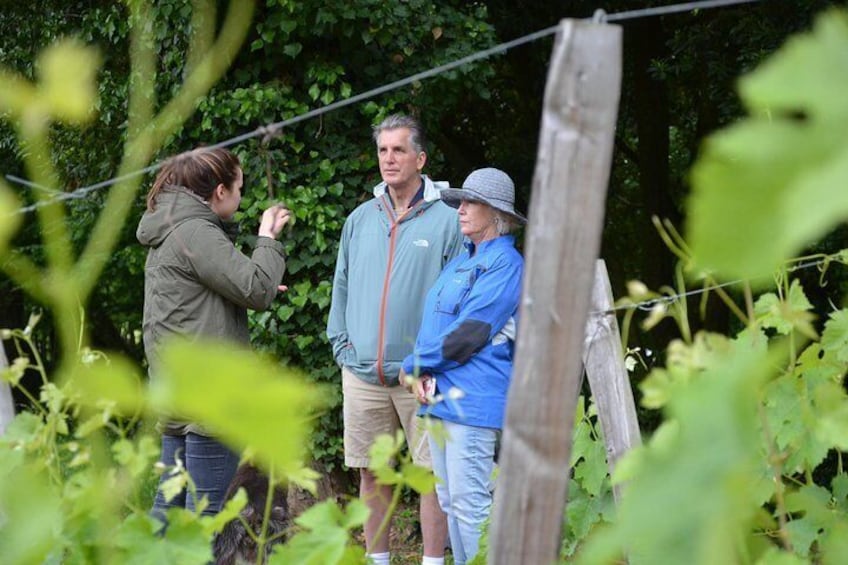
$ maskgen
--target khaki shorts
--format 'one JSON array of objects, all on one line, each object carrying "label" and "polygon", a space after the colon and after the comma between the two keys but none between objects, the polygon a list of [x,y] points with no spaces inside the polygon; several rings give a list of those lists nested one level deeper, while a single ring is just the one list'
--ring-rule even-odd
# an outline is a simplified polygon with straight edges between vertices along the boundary
[{"label": "khaki shorts", "polygon": [[369,451],[378,435],[388,434],[394,436],[398,429],[403,428],[407,443],[414,463],[428,469],[432,468],[427,435],[423,420],[416,415],[419,405],[414,395],[401,386],[387,387],[365,383],[344,366],[342,370],[343,387],[344,439],[345,465],[351,468],[367,468],[370,460]]}]

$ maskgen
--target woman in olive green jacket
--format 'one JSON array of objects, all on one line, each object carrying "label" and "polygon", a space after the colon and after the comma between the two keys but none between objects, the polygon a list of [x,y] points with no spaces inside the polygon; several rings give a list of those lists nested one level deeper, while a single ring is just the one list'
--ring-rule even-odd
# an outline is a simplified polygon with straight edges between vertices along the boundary
[{"label": "woman in olive green jacket", "polygon": [[[273,206],[263,213],[254,250],[249,258],[234,246],[235,226],[230,221],[240,204],[243,173],[237,157],[226,149],[199,148],[171,157],[161,169],[147,197],[147,209],[138,227],[137,238],[149,250],[145,270],[145,292],[143,322],[143,339],[152,379],[160,371],[158,349],[171,336],[225,340],[240,344],[248,344],[247,309],[264,310],[270,306],[278,291],[285,267],[283,245],[276,240],[289,218],[289,211],[282,206]],[[237,467],[239,457],[194,423],[170,421],[163,423],[161,463],[173,467],[179,457],[195,485],[198,499],[207,495],[209,503],[203,514],[214,514],[220,510],[227,487]],[[164,521],[167,508],[177,506],[193,510],[198,502],[184,492],[167,502],[160,489],[151,514]],[[202,394],[203,386],[198,382],[198,394]]]}]

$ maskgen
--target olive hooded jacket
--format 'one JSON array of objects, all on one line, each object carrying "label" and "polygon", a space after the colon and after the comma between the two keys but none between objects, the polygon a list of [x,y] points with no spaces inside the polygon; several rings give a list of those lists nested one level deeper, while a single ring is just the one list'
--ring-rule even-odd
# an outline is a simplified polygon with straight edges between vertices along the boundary
[{"label": "olive hooded jacket", "polygon": [[[139,242],[149,249],[146,263],[143,320],[143,341],[152,376],[161,370],[157,350],[167,338],[177,335],[191,339],[201,338],[249,344],[247,309],[264,310],[271,306],[286,267],[282,243],[270,238],[258,237],[251,257],[244,255],[234,245],[236,225],[225,222],[213,212],[201,198],[184,187],[168,186],[157,197],[155,210],[144,212],[136,233]],[[166,433],[204,432],[195,426],[172,422],[165,426]]]}]

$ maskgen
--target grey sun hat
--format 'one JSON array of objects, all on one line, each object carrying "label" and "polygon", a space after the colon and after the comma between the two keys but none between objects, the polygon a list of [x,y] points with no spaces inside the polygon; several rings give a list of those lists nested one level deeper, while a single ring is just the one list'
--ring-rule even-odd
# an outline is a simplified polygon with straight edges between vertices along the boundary
[{"label": "grey sun hat", "polygon": [[481,202],[507,214],[521,224],[526,224],[528,219],[514,210],[514,198],[515,192],[513,180],[504,172],[495,168],[482,168],[471,172],[464,181],[461,189],[451,188],[440,190],[441,199],[451,207],[458,208],[462,200]]}]

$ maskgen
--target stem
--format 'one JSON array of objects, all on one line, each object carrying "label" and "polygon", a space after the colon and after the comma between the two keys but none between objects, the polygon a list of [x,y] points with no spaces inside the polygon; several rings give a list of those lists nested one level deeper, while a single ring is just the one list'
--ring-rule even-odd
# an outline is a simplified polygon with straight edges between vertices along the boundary
[{"label": "stem", "polygon": [[[38,215],[51,277],[66,284],[64,280],[71,267],[73,254],[65,220],[65,207],[60,201],[50,200],[52,193],[39,189],[34,191],[38,200],[44,204],[38,208]],[[41,115],[32,113],[35,115],[24,116],[18,131],[23,145],[27,150],[25,154],[25,163],[30,176],[36,184],[52,189],[58,188],[61,184],[50,157],[48,136],[49,122],[47,115]]]},{"label": "stem", "polygon": [[635,308],[631,308],[626,310],[622,320],[622,323],[620,327],[622,342],[622,347],[625,352],[628,348],[629,332],[635,312]]},{"label": "stem", "polygon": [[24,387],[19,385],[14,385],[38,410],[41,416],[46,417],[48,413],[47,411],[35,397]]},{"label": "stem", "polygon": [[38,301],[44,304],[49,304],[50,298],[46,286],[43,281],[44,277],[40,269],[32,260],[25,256],[15,253],[10,253],[0,265],[12,281],[28,293]]},{"label": "stem", "polygon": [[792,552],[792,547],[788,532],[786,528],[787,524],[787,514],[785,502],[783,494],[784,490],[784,484],[782,478],[782,466],[781,457],[775,452],[774,447],[773,440],[767,418],[764,412],[762,401],[758,401],[758,412],[760,419],[768,450],[769,462],[772,468],[775,485],[775,508],[778,518],[779,527],[778,536],[784,549],[789,552]]},{"label": "stem", "polygon": [[41,377],[42,385],[47,385],[48,381],[46,371],[40,354],[29,336],[23,335],[22,337],[32,353],[35,361],[35,368]]},{"label": "stem", "polygon": [[668,233],[663,225],[663,223],[657,215],[652,216],[652,221],[659,235],[670,251],[682,261],[688,261],[689,258],[684,250],[679,247]]},{"label": "stem", "polygon": [[716,293],[728,307],[739,319],[742,322],[747,326],[750,322],[748,317],[739,307],[732,298],[728,295],[724,289],[719,286],[714,289]]},{"label": "stem", "polygon": [[749,282],[745,281],[743,286],[744,292],[746,308],[749,324],[752,324],[755,319],[755,315],[753,303],[752,290]]},{"label": "stem", "polygon": [[[684,339],[686,343],[692,343],[691,328],[688,319],[688,308],[687,299],[682,295],[681,297],[676,303],[679,313],[679,325]],[[685,282],[680,262],[678,264],[675,273],[677,280],[678,289],[677,292],[681,295],[685,294],[686,289]]]},{"label": "stem", "polygon": [[266,538],[269,521],[273,504],[273,497],[275,485],[274,478],[273,466],[270,466],[268,474],[268,487],[263,514],[263,520],[260,528],[259,537],[257,543],[257,565],[262,565],[265,560],[265,547],[268,541]]},{"label": "stem", "polygon": [[188,77],[178,93],[140,134],[126,144],[123,160],[119,172],[119,176],[132,175],[114,186],[110,192],[87,245],[74,270],[74,280],[78,281],[80,301],[85,303],[115,246],[124,220],[129,212],[142,178],[136,172],[149,162],[154,153],[194,111],[198,100],[205,95],[223,74],[237,53],[246,36],[252,17],[255,5],[253,0],[230,1],[227,15],[217,40]]},{"label": "stem", "polygon": [[379,539],[388,528],[394,512],[398,505],[402,490],[402,485],[397,484],[393,490],[392,500],[386,510],[385,515],[373,539]]}]

